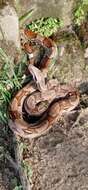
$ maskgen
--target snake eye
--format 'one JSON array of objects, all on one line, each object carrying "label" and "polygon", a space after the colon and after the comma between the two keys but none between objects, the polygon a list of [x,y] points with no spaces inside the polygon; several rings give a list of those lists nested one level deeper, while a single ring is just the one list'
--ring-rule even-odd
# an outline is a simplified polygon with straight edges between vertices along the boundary
[{"label": "snake eye", "polygon": [[73,96],[75,94],[73,92],[69,92],[69,96]]},{"label": "snake eye", "polygon": [[70,91],[69,96],[72,96],[72,93]]}]

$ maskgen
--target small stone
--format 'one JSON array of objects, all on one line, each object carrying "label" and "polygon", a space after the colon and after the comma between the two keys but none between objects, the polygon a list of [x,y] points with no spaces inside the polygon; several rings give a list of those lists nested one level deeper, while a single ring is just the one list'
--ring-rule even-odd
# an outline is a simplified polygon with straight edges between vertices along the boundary
[{"label": "small stone", "polygon": [[15,53],[19,51],[20,49],[20,45],[19,30],[19,24],[18,17],[15,10],[11,5],[8,4],[6,5],[2,8],[0,10],[0,46],[7,54],[8,55],[13,56],[11,57],[15,57]]},{"label": "small stone", "polygon": [[9,6],[11,5],[9,5],[5,6],[1,11],[0,9],[0,27],[3,34],[5,40],[8,41],[13,41],[17,48],[21,47],[20,46],[19,37],[19,29],[18,18],[14,8],[12,7]]}]

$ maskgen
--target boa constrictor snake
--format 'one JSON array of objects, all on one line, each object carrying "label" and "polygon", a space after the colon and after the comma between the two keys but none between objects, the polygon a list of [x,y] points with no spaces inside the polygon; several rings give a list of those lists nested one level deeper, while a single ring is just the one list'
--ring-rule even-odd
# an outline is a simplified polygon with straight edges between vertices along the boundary
[{"label": "boa constrictor snake", "polygon": [[[57,57],[57,48],[56,44],[52,39],[48,38],[46,38],[36,33],[29,30],[30,29],[24,29],[24,34],[26,38],[26,42],[22,43],[22,46],[25,52],[27,53],[28,57],[28,70],[31,75],[32,75],[33,79],[30,83],[27,84],[20,90],[18,92],[12,100],[10,106],[10,116],[9,125],[15,134],[25,138],[32,138],[37,137],[45,133],[54,125],[61,116],[63,113],[67,113],[74,109],[78,104],[79,102],[79,94],[78,90],[70,85],[60,85],[58,81],[56,79],[52,79],[46,82],[45,77],[47,75],[45,75],[48,64],[50,64],[52,59],[56,59]],[[36,63],[35,60],[35,51],[33,47],[33,43],[41,46],[44,50],[44,54],[41,61]]]}]

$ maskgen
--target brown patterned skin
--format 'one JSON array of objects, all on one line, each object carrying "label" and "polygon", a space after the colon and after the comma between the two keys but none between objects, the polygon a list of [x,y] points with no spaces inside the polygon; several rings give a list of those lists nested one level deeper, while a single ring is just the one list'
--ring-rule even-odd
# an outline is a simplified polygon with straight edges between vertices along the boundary
[{"label": "brown patterned skin", "polygon": [[[10,105],[10,116],[9,125],[13,132],[18,135],[25,138],[32,138],[37,137],[47,132],[57,121],[61,116],[63,114],[72,110],[78,105],[79,101],[79,93],[76,88],[75,88],[70,85],[60,85],[58,81],[55,79],[53,79],[45,83],[45,78],[41,70],[40,70],[33,65],[29,64],[28,68],[33,77],[34,82],[32,82],[28,84],[17,93],[13,99]],[[45,38],[29,30],[25,29],[24,34],[29,38],[30,36],[30,38],[43,46],[48,50],[43,60],[41,63],[41,67],[44,69],[47,68],[48,61],[49,63],[51,59],[57,57],[57,49],[56,45],[51,39],[47,38]],[[33,50],[31,46],[30,47],[29,42],[23,45],[24,50],[25,49],[26,54],[33,54]],[[46,56],[48,57],[47,61],[44,60],[46,60]]]},{"label": "brown patterned skin", "polygon": [[44,37],[37,33],[31,31],[27,29],[26,30],[25,28],[24,33],[26,37],[24,38],[27,38],[27,42],[26,42],[22,44],[24,51],[28,54],[30,59],[30,63],[32,62],[33,65],[34,63],[33,57],[34,53],[33,46],[31,46],[29,42],[30,42],[30,41],[35,43],[36,45],[36,43],[40,45],[45,49],[45,53],[43,58],[41,62],[42,63],[38,63],[40,64],[36,66],[40,68],[39,69],[43,70],[43,69],[47,68],[48,64],[50,64],[51,59],[57,59],[58,53],[57,47],[55,42],[49,38]]}]

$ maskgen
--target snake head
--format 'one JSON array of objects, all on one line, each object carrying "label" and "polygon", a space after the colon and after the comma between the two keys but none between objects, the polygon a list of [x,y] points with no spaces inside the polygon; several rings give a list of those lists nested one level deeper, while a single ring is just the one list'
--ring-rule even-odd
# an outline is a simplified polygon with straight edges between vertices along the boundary
[{"label": "snake head", "polygon": [[45,83],[45,78],[42,72],[37,68],[33,65],[29,64],[29,68],[28,66],[29,71],[32,75],[35,82],[39,91],[43,91],[47,90],[47,87]]}]

